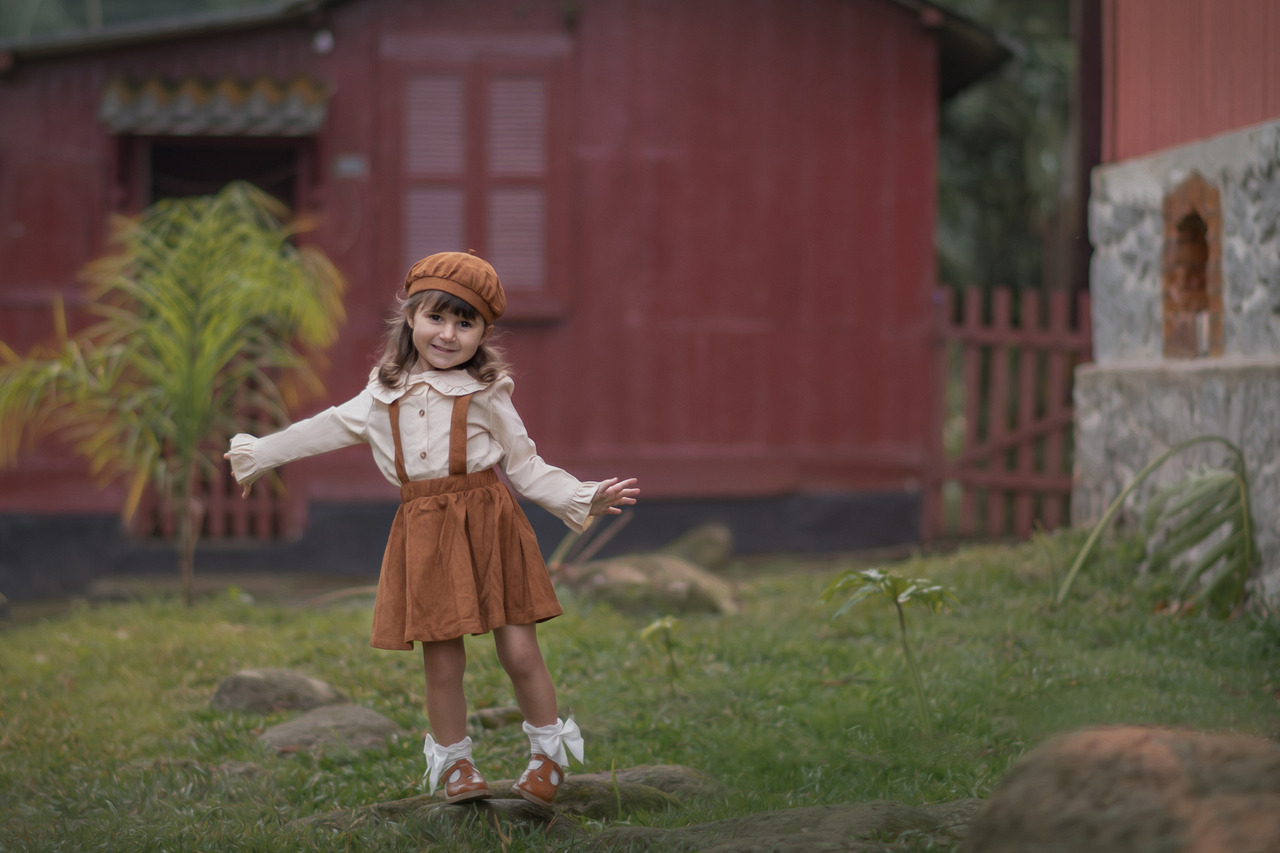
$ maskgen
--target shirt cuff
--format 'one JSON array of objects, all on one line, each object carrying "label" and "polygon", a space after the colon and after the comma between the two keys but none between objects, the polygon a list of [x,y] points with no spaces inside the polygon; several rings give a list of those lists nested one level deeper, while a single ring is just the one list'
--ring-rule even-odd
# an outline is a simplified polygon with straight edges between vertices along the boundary
[{"label": "shirt cuff", "polygon": [[248,434],[238,434],[230,440],[229,459],[233,475],[240,485],[250,485],[258,479],[263,472],[258,470],[254,452],[258,438]]},{"label": "shirt cuff", "polygon": [[566,525],[572,530],[578,533],[583,533],[595,519],[590,514],[590,509],[599,485],[599,482],[583,482],[575,490],[570,500],[563,518]]}]

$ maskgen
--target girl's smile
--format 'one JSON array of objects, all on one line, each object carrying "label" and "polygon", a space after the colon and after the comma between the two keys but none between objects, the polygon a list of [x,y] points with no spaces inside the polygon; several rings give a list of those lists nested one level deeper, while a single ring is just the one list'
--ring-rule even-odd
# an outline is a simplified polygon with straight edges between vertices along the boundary
[{"label": "girl's smile", "polygon": [[450,311],[433,309],[424,304],[415,315],[407,316],[407,321],[413,332],[413,343],[423,366],[438,370],[448,370],[468,363],[491,331],[482,318],[468,320]]}]

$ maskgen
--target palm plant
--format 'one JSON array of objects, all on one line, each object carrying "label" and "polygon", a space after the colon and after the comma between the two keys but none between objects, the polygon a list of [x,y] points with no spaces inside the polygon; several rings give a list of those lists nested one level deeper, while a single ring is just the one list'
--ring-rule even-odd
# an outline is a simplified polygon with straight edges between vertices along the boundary
[{"label": "palm plant", "polygon": [[822,600],[828,602],[842,595],[848,595],[847,599],[831,618],[837,619],[855,605],[867,598],[879,595],[881,599],[892,603],[896,610],[903,653],[912,679],[922,726],[927,734],[932,732],[924,683],[908,637],[904,607],[916,604],[935,614],[947,607],[954,607],[957,603],[956,597],[949,589],[924,578],[906,578],[875,568],[864,570],[849,570],[837,577],[822,594]]},{"label": "palm plant", "polygon": [[1148,571],[1171,569],[1175,576],[1175,595],[1183,602],[1179,609],[1186,613],[1203,608],[1206,613],[1224,618],[1242,604],[1248,578],[1259,560],[1250,508],[1248,480],[1243,452],[1235,444],[1219,436],[1201,436],[1178,444],[1152,460],[1114,500],[1096,524],[1077,555],[1057,595],[1057,604],[1064,602],[1075,579],[1102,534],[1117,515],[1127,498],[1157,469],[1174,456],[1197,444],[1216,443],[1229,451],[1224,467],[1208,467],[1156,492],[1144,511],[1144,526],[1148,541]]},{"label": "palm plant", "polygon": [[68,335],[60,304],[55,305],[57,340],[22,357],[0,342],[0,464],[8,464],[37,433],[57,433],[89,460],[91,471],[104,481],[120,478],[129,482],[122,515],[132,517],[148,485],[177,512],[178,557],[185,602],[192,601],[195,547],[203,522],[203,506],[197,495],[201,475],[222,464],[222,442],[238,428],[237,420],[247,408],[278,424],[303,391],[321,391],[315,368],[322,350],[334,341],[342,315],[343,276],[318,249],[297,246],[290,240],[303,229],[282,204],[249,184],[236,181],[215,195],[162,201],[133,218],[115,217],[109,242],[114,251],[85,268],[96,323],[80,334]]}]

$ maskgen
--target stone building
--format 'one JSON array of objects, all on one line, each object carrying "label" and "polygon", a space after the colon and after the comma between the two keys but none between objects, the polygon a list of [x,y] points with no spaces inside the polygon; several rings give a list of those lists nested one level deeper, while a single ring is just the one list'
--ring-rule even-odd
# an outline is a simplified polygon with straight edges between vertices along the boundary
[{"label": "stone building", "polygon": [[[1090,236],[1096,250],[1091,269],[1095,363],[1081,367],[1076,374],[1077,451],[1073,517],[1079,524],[1097,518],[1136,473],[1163,450],[1200,435],[1221,435],[1243,449],[1262,565],[1260,578],[1271,600],[1280,594],[1280,123],[1275,121],[1096,169],[1090,205]],[[1153,476],[1152,485],[1169,483],[1204,464],[1221,464],[1223,452],[1212,445],[1199,445],[1172,459]]]}]

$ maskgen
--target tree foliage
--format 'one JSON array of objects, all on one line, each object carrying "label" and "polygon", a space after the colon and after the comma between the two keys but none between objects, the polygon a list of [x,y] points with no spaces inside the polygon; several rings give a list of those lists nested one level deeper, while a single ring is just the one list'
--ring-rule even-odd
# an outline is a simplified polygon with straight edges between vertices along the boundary
[{"label": "tree foliage", "polygon": [[249,184],[236,182],[214,196],[165,200],[134,218],[118,217],[113,224],[111,253],[86,267],[92,299],[89,309],[99,320],[84,332],[70,337],[62,321],[57,342],[22,357],[0,342],[0,463],[6,464],[38,433],[53,432],[68,440],[102,479],[124,478],[129,484],[123,514],[131,516],[148,484],[177,511],[184,595],[190,601],[195,543],[204,513],[197,496],[201,470],[222,465],[223,440],[236,431],[245,410],[259,411],[278,423],[302,391],[321,391],[314,368],[321,350],[334,341],[342,315],[343,279],[334,266],[315,248],[299,248],[290,240],[299,230],[282,204]]},{"label": "tree foliage", "polygon": [[1044,239],[1071,177],[1069,148],[1074,52],[1070,23],[1070,0],[944,0],[944,5],[1017,43],[1016,55],[995,74],[971,86],[944,106],[940,123],[938,241],[940,280],[956,285],[1035,287],[1041,283]]}]

